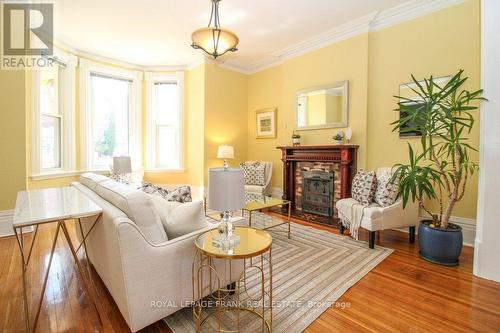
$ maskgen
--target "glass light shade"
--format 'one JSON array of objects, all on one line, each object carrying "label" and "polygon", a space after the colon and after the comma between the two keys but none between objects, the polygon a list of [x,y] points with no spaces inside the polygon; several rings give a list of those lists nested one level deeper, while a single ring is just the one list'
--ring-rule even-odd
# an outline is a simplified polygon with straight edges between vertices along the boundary
[{"label": "glass light shade", "polygon": [[215,58],[224,54],[229,51],[236,51],[239,40],[237,36],[232,32],[221,28],[217,29],[208,27],[206,28],[202,28],[197,30],[192,33],[192,47],[196,49],[201,49],[207,53]]},{"label": "glass light shade", "polygon": [[217,158],[222,159],[233,159],[234,157],[234,147],[232,146],[225,145],[221,145],[219,146],[218,147]]}]

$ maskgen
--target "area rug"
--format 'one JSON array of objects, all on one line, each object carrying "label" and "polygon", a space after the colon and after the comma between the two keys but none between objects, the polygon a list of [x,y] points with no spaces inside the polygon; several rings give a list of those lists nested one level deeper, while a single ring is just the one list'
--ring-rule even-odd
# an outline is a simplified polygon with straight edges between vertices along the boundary
[{"label": "area rug", "polygon": [[[291,239],[287,238],[287,226],[283,225],[267,230],[273,238],[272,252],[273,272],[273,303],[277,306],[273,307],[273,332],[301,332],[307,327],[330,306],[339,308],[339,311],[351,305],[336,302],[346,291],[388,256],[392,253],[391,249],[376,246],[375,249],[369,249],[366,242],[356,241],[347,236],[342,236],[314,228],[298,224],[292,222],[291,229]],[[195,324],[193,320],[191,308],[185,308],[164,319],[174,333],[182,333],[195,332]],[[262,331],[259,322],[249,313],[247,320],[242,316],[242,331],[247,332]],[[274,217],[261,213],[252,213],[252,225],[257,227],[275,222]],[[248,287],[250,294],[258,291],[260,286],[257,282],[256,275],[249,274]],[[208,322],[203,332],[216,331],[215,323]],[[234,317],[225,314],[221,320],[234,321]]]}]

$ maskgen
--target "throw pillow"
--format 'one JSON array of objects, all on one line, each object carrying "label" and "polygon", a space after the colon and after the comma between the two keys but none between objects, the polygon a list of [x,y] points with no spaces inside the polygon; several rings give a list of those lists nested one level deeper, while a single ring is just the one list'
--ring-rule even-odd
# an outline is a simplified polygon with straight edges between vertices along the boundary
[{"label": "throw pillow", "polygon": [[169,239],[175,238],[189,233],[198,230],[202,229],[209,225],[205,217],[205,213],[203,207],[203,202],[199,201],[192,202],[181,204],[176,202],[177,206],[172,209],[166,207],[173,204],[165,201],[164,209],[159,212],[159,214],[166,232]]},{"label": "throw pillow", "polygon": [[244,173],[245,185],[254,185],[263,186],[266,184],[265,173],[265,164],[258,162],[245,162],[240,164],[240,167],[243,169]]},{"label": "throw pillow", "polygon": [[377,185],[376,175],[374,171],[364,171],[362,168],[354,177],[351,190],[352,196],[355,200],[359,202],[363,205],[368,206],[373,200]]},{"label": "throw pillow", "polygon": [[165,197],[166,200],[171,201],[176,201],[182,203],[192,202],[192,199],[190,186],[180,186],[169,192],[168,193]]},{"label": "throw pillow", "polygon": [[377,179],[377,186],[374,197],[374,201],[381,206],[384,207],[392,205],[396,201],[398,194],[398,184],[397,180],[391,182],[392,174],[388,172],[381,174]]},{"label": "throw pillow", "polygon": [[130,174],[119,174],[111,173],[109,177],[111,179],[121,183],[129,184],[130,182]]},{"label": "throw pillow", "polygon": [[163,197],[161,198],[165,198],[169,195],[169,191],[163,188],[150,183],[144,182],[143,183],[140,189],[141,190],[146,193],[149,194],[153,194]]}]

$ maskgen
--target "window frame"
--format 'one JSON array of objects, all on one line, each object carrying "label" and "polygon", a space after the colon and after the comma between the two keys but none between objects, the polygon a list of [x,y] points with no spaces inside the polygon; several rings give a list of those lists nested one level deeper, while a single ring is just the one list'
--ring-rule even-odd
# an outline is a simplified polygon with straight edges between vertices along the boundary
[{"label": "window frame", "polygon": [[[146,133],[146,172],[167,172],[176,173],[185,171],[184,164],[184,137],[185,125],[184,121],[185,117],[184,98],[184,72],[180,71],[171,73],[157,73],[145,72],[146,90],[146,122],[147,126]],[[154,92],[155,84],[160,83],[173,82],[177,83],[179,93],[178,96],[179,118],[178,129],[178,141],[179,145],[178,150],[179,168],[166,168],[157,164],[158,147],[157,142],[157,134],[159,127],[167,125],[157,124],[154,120],[153,111],[154,103],[153,99],[155,96]]]},{"label": "window frame", "polygon": [[91,74],[94,73],[102,76],[130,81],[129,112],[129,154],[132,158],[132,168],[135,170],[140,169],[142,165],[142,136],[141,104],[142,72],[133,70],[120,69],[95,63],[89,60],[80,58],[80,126],[81,130],[80,135],[80,168],[82,172],[91,171],[109,171],[109,166],[102,166],[94,165],[92,158],[92,128],[93,120],[91,86]]},{"label": "window frame", "polygon": [[[31,177],[33,180],[42,179],[53,176],[75,173],[76,166],[75,114],[75,85],[76,81],[75,74],[77,61],[77,57],[73,55],[65,55],[57,51],[55,56],[44,56],[53,60],[58,67],[58,104],[59,114],[52,114],[42,113],[40,103],[40,92],[41,76],[38,70],[31,71],[31,139],[32,143],[31,152]],[[52,117],[56,117],[60,119],[60,141],[59,145],[60,153],[60,166],[55,168],[42,168],[41,151],[41,119],[43,115]]]}]

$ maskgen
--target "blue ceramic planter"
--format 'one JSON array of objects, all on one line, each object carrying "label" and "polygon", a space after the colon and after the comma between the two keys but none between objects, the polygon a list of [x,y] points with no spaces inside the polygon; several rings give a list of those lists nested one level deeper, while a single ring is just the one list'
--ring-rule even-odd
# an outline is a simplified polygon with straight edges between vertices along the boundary
[{"label": "blue ceramic planter", "polygon": [[462,230],[460,226],[450,223],[450,228],[447,229],[433,228],[427,225],[433,221],[424,220],[419,224],[418,235],[420,251],[420,257],[426,260],[437,264],[449,266],[455,266],[459,264],[459,257],[462,249],[463,239]]}]

